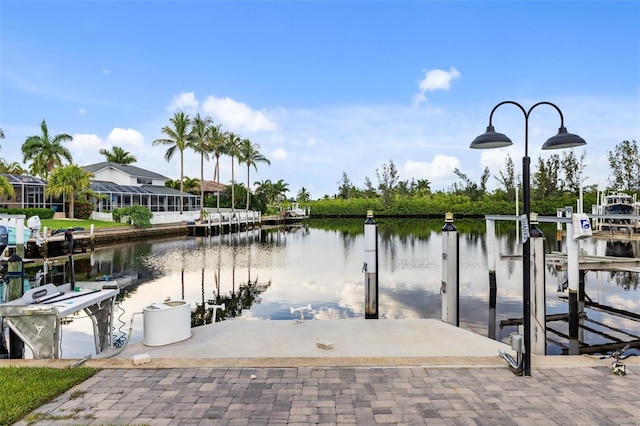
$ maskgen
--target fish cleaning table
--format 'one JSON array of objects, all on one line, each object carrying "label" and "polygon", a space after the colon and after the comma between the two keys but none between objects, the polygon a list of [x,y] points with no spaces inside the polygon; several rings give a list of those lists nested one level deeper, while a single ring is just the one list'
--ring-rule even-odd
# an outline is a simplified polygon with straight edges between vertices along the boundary
[{"label": "fish cleaning table", "polygon": [[60,357],[61,328],[62,319],[83,309],[91,319],[93,326],[96,354],[112,347],[112,335],[113,317],[116,297],[120,291],[118,285],[101,282],[76,282],[76,286],[72,288],[71,283],[60,286],[49,284],[29,290],[20,298],[0,305],[0,316],[4,318],[10,329],[32,350],[34,359],[48,359]]}]

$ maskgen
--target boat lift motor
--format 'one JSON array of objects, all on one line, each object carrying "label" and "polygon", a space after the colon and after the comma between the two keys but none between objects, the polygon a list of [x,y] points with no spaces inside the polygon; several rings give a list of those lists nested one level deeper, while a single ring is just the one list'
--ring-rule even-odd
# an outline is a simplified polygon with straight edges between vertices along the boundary
[{"label": "boat lift motor", "polygon": [[41,221],[39,216],[35,215],[28,218],[27,221],[27,228],[31,231],[31,235],[35,240],[37,246],[40,247],[42,244],[42,238],[40,233],[41,227]]}]

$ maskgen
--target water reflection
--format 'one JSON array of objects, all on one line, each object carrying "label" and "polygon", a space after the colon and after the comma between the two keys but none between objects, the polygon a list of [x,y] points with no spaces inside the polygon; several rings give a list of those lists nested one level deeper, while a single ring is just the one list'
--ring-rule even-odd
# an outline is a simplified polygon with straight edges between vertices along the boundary
[{"label": "water reflection", "polygon": [[[128,243],[96,251],[93,263],[86,259],[76,259],[77,280],[92,279],[109,274],[135,274],[137,281],[125,290],[121,296],[125,319],[149,304],[168,299],[191,301],[193,309],[192,325],[196,326],[222,320],[294,320],[290,307],[312,305],[312,311],[304,313],[306,319],[364,318],[364,276],[362,269],[364,255],[363,220],[327,220],[310,221],[307,226],[253,230],[230,235],[180,238],[139,243]],[[417,219],[396,220],[377,218],[379,239],[379,317],[383,319],[406,318],[441,318],[441,231],[444,221]],[[488,335],[488,286],[487,249],[484,220],[458,220],[454,223],[460,234],[460,326],[482,335]],[[497,296],[497,321],[522,316],[522,269],[521,244],[516,235],[514,222],[497,222],[497,251],[505,256],[496,260]],[[640,313],[640,296],[637,273],[607,272],[587,272],[585,289],[592,300],[636,313]],[[549,314],[567,312],[567,304],[558,288],[566,278],[565,272],[547,267],[547,310]],[[639,323],[593,310],[587,311],[589,318],[640,336]],[[604,240],[581,241],[581,249],[589,254],[604,255],[608,245]],[[551,237],[544,241],[548,251],[555,250],[555,225],[542,229]],[[604,340],[596,333],[585,333],[585,342],[593,344]],[[513,329],[507,327],[495,331],[498,337],[506,338]],[[218,318],[213,318],[213,304],[227,306],[225,311],[217,311]],[[141,340],[142,331],[138,328],[133,338]],[[552,344],[551,353],[559,353],[560,349]]]}]

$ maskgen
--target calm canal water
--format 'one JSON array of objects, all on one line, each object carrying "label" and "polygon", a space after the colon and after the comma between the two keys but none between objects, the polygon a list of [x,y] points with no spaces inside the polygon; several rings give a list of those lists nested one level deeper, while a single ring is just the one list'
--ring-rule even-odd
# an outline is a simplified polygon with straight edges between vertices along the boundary
[{"label": "calm canal water", "polygon": [[[227,310],[218,314],[218,320],[295,320],[290,308],[311,305],[311,310],[304,313],[306,320],[345,319],[364,320],[364,219],[333,220],[312,220],[303,226],[277,229],[252,230],[235,234],[209,237],[191,237],[125,244],[99,249],[91,256],[75,256],[76,281],[91,280],[103,275],[133,277],[138,280],[123,292],[120,305],[125,312],[116,311],[123,323],[114,320],[115,326],[127,332],[133,312],[140,312],[149,304],[169,299],[191,301],[193,311],[192,324],[196,326],[213,321],[210,303],[225,303]],[[419,219],[402,220],[377,218],[379,243],[379,320],[406,318],[441,318],[441,297],[442,221]],[[489,301],[485,220],[455,220],[460,236],[460,326],[484,336],[488,335]],[[592,301],[640,314],[639,278],[637,273],[589,272],[586,277],[586,292]],[[522,316],[522,259],[515,256],[497,258],[497,322]],[[602,332],[626,341],[637,339],[640,334],[640,322],[588,309],[589,327],[595,331],[585,332],[584,341],[590,344],[605,343]],[[93,341],[89,319],[79,317],[63,327],[63,357],[81,356],[91,353]],[[567,313],[566,291],[561,290],[567,274],[547,267],[547,314]],[[613,242],[591,239],[581,242],[581,249],[588,254],[614,254],[639,257],[640,242]],[[498,222],[497,227],[497,252],[506,255],[518,255],[521,251],[514,222]],[[543,227],[548,251],[555,249],[555,225]],[[135,319],[132,341],[143,340],[142,319],[141,315]],[[505,342],[514,327],[509,326],[496,330],[496,336]],[[561,333],[567,333],[566,322],[553,322],[548,326]],[[559,344],[548,343],[548,354],[560,353]],[[559,335],[549,333],[560,344],[567,341]]]}]

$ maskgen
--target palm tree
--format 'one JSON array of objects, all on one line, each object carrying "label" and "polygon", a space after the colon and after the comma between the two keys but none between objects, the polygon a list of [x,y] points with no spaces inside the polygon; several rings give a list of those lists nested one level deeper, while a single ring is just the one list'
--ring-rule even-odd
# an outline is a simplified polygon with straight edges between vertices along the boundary
[{"label": "palm tree", "polygon": [[252,144],[249,139],[242,139],[239,150],[239,161],[247,165],[247,192],[246,211],[249,211],[250,199],[250,169],[252,165],[257,172],[257,163],[262,162],[270,165],[270,161],[263,155],[259,152],[260,144]]},{"label": "palm tree", "polygon": [[[209,126],[207,134],[207,142],[210,152],[214,154],[216,161],[213,180],[219,184],[220,182],[220,178],[219,159],[221,155],[227,153],[225,134],[221,132],[220,125],[212,125]],[[219,213],[220,207],[220,193],[218,190],[217,197],[217,210]]]},{"label": "palm tree", "polygon": [[225,133],[226,137],[226,152],[231,158],[231,164],[232,166],[231,170],[232,174],[231,180],[232,204],[232,214],[235,210],[235,183],[234,168],[235,158],[239,157],[240,153],[240,137],[232,132]]},{"label": "palm tree", "polygon": [[41,125],[42,135],[28,137],[22,146],[23,162],[32,161],[30,168],[32,174],[41,176],[46,180],[53,169],[62,166],[62,158],[66,159],[71,165],[72,161],[72,156],[69,150],[62,145],[63,142],[73,140],[72,136],[65,134],[60,134],[50,137],[46,122],[43,118]]},{"label": "palm tree", "polygon": [[169,179],[165,181],[165,187],[166,187],[178,190],[180,187],[180,181],[178,180]]},{"label": "palm tree", "polygon": [[0,176],[0,196],[6,195],[11,197],[15,196],[15,191],[13,187],[5,176]]},{"label": "palm tree", "polygon": [[273,185],[270,179],[259,181],[254,182],[254,186],[256,186],[255,194],[264,194],[267,201],[267,205],[270,206],[272,205],[272,192]]},{"label": "palm tree", "polygon": [[289,190],[287,182],[286,184],[281,178],[279,181],[275,183],[273,189],[275,198],[280,206],[280,202],[284,199],[286,199],[286,194]]},{"label": "palm tree", "polygon": [[165,158],[168,163],[171,160],[176,150],[180,151],[180,214],[183,214],[183,190],[184,168],[184,151],[189,145],[189,127],[191,123],[191,119],[183,112],[176,112],[170,121],[173,125],[173,128],[166,126],[160,131],[168,137],[154,140],[152,146],[161,145],[170,145],[165,154]]},{"label": "palm tree", "polygon": [[187,176],[185,176],[183,180],[183,184],[184,190],[185,192],[192,193],[200,189],[201,185],[200,184],[200,180],[196,178],[191,178]]},{"label": "palm tree", "polygon": [[302,187],[297,194],[297,200],[300,202],[305,202],[309,201],[310,197],[310,194],[308,190],[304,187]]},{"label": "palm tree", "polygon": [[63,196],[69,199],[69,218],[74,219],[74,203],[77,196],[87,190],[90,186],[90,179],[94,176],[77,165],[72,164],[67,166],[58,168],[52,173],[48,181],[46,190],[45,192],[47,196],[51,196],[58,197]]},{"label": "palm tree", "polygon": [[131,164],[137,162],[137,158],[122,148],[114,145],[111,151],[106,149],[100,149],[99,153],[105,157],[106,161],[124,165]]},{"label": "palm tree", "polygon": [[[192,144],[194,151],[200,154],[200,163],[201,173],[200,182],[204,182],[204,159],[209,160],[209,155],[210,149],[208,143],[208,139],[207,134],[212,126],[213,120],[209,117],[201,118],[199,112],[194,119],[190,135]],[[204,185],[200,185],[201,220],[204,216]]]},{"label": "palm tree", "polygon": [[0,173],[10,174],[15,175],[23,175],[28,172],[23,168],[21,164],[17,162],[7,163],[4,159],[0,159]]}]

